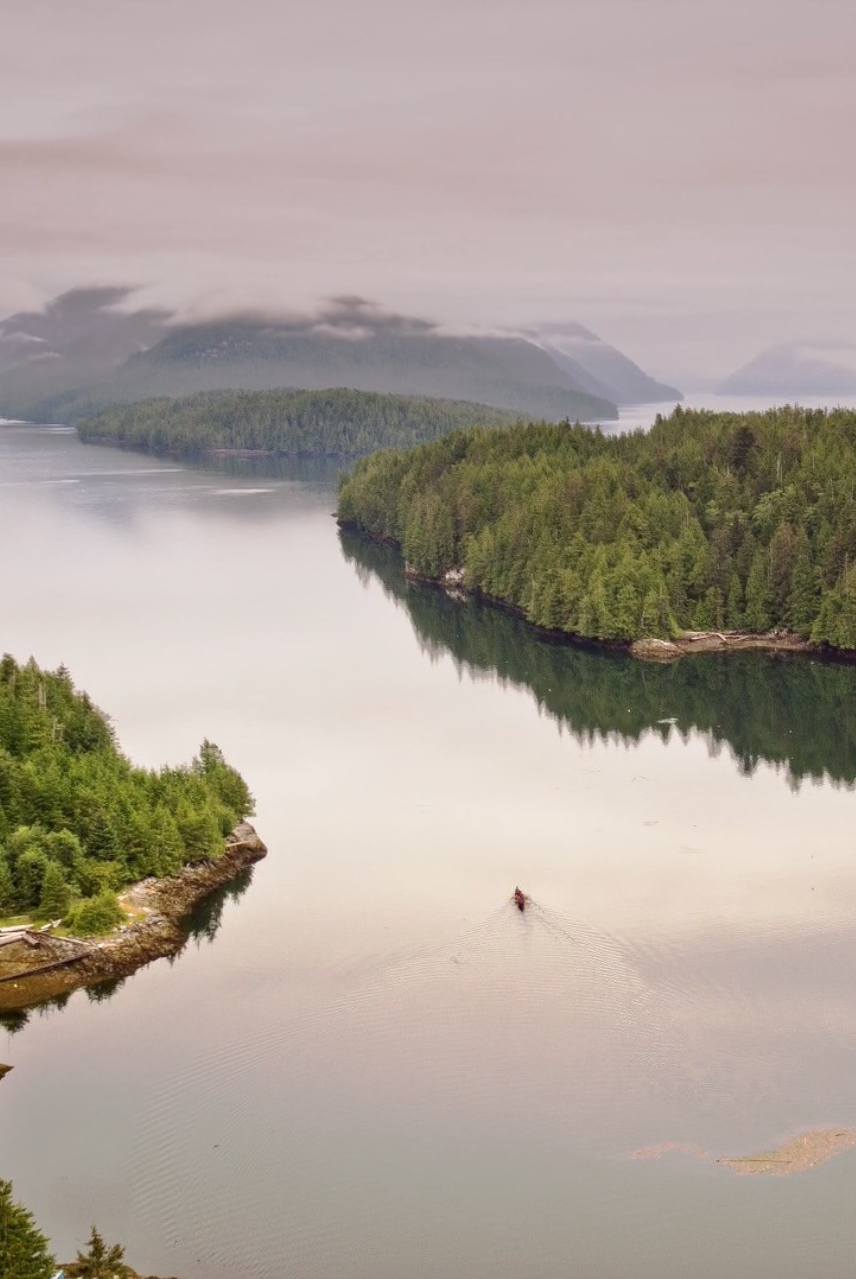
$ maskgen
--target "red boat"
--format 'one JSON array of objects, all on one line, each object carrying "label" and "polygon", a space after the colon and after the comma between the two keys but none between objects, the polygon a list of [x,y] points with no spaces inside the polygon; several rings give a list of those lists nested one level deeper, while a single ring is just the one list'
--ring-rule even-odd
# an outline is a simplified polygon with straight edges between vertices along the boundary
[{"label": "red boat", "polygon": [[515,887],[515,888],[512,900],[517,907],[519,911],[524,912],[528,898],[519,887]]}]

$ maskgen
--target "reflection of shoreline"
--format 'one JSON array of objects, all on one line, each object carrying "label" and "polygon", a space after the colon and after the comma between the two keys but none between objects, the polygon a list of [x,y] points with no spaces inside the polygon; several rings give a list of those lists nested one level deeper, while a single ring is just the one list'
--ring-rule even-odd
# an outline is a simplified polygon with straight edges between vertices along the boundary
[{"label": "reflection of shoreline", "polygon": [[216,448],[195,450],[157,449],[128,444],[104,437],[91,437],[78,441],[85,447],[94,446],[145,457],[150,457],[162,462],[179,462],[196,469],[229,475],[291,480],[313,483],[328,483],[333,489],[343,469],[354,462],[354,457],[343,454],[317,454],[301,452],[286,453],[279,451]]},{"label": "reflection of shoreline", "polygon": [[[685,632],[667,640],[649,638],[637,640],[629,645],[629,651],[633,656],[647,660],[667,660],[688,655],[717,652],[721,653],[753,650],[775,653],[794,653],[819,655],[821,650],[802,637],[776,630],[763,633],[740,631],[724,632],[714,631]],[[840,657],[844,660],[852,660],[856,654],[842,651]]]},{"label": "reflection of shoreline", "polygon": [[[461,602],[471,599],[507,613],[520,621],[542,640],[595,651],[618,651],[646,661],[669,661],[693,654],[756,651],[786,654],[806,654],[832,661],[856,662],[856,650],[838,650],[827,647],[821,648],[800,636],[776,630],[761,633],[744,631],[687,631],[668,639],[648,637],[631,641],[600,639],[558,629],[545,627],[531,621],[522,608],[500,597],[467,588],[462,582],[462,570],[453,570],[440,578],[432,578],[416,572],[403,560],[402,573],[407,580],[445,592],[451,599]],[[401,555],[398,543],[381,539],[381,544]],[[351,528],[355,536],[367,536],[373,541],[378,539]]]},{"label": "reflection of shoreline", "polygon": [[683,1154],[702,1161],[725,1167],[737,1175],[760,1175],[783,1176],[816,1168],[836,1155],[856,1145],[856,1128],[819,1128],[797,1134],[775,1149],[742,1156],[713,1158],[708,1151],[688,1143],[678,1142],[665,1142],[631,1151],[628,1157],[632,1159],[657,1159],[669,1154]]},{"label": "reflection of shoreline", "polygon": [[337,520],[345,534],[385,547],[401,558],[402,574],[410,581],[443,590],[459,601],[472,599],[508,613],[521,621],[541,638],[551,642],[603,651],[621,651],[646,661],[668,661],[692,654],[754,650],[777,653],[795,653],[811,655],[817,659],[850,663],[856,662],[856,649],[838,649],[826,644],[819,645],[799,635],[778,628],[764,632],[707,630],[681,632],[669,638],[644,637],[633,640],[599,638],[557,628],[546,627],[530,620],[522,607],[503,598],[466,585],[463,568],[451,568],[437,578],[418,572],[404,560],[401,546],[396,539],[373,532],[351,521]]},{"label": "reflection of shoreline", "polygon": [[468,595],[452,598],[445,589],[406,579],[398,552],[343,529],[339,536],[344,555],[364,582],[377,579],[387,595],[408,613],[419,644],[431,657],[449,654],[474,680],[489,676],[529,691],[540,706],[581,742],[616,741],[635,744],[650,732],[666,741],[673,730],[686,740],[694,732],[706,737],[712,754],[727,745],[743,775],[751,775],[762,761],[784,769],[792,787],[809,778],[851,786],[856,784],[856,711],[852,665],[789,652],[704,652],[695,661],[639,662],[622,649],[586,643],[569,643],[566,636],[540,633],[505,606],[499,608]]},{"label": "reflection of shoreline", "polygon": [[[27,968],[0,983],[0,1014],[15,1014],[36,1005],[63,998],[82,986],[95,988],[95,999],[112,993],[122,979],[152,960],[177,954],[192,935],[213,936],[219,925],[223,896],[234,883],[246,886],[248,869],[268,851],[251,826],[241,822],[227,842],[225,850],[218,858],[186,866],[174,876],[144,881],[119,895],[135,920],[108,937],[83,940],[46,936],[38,952],[29,951]],[[213,896],[212,910],[205,907]]]}]

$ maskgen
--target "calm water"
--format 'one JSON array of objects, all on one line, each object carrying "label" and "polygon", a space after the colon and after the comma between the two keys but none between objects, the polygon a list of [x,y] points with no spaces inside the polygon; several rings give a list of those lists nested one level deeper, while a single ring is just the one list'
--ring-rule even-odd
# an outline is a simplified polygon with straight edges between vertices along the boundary
[{"label": "calm water", "polygon": [[[0,1058],[16,1066],[0,1087],[0,1170],[67,1256],[96,1221],[141,1270],[193,1279],[519,1279],[841,1278],[856,1251],[856,1153],[787,1179],[742,1178],[680,1153],[647,1162],[626,1157],[636,1147],[682,1141],[719,1155],[745,1155],[815,1125],[855,1126],[854,1051],[856,668],[755,657],[702,658],[665,668],[537,641],[512,618],[403,582],[393,557],[337,533],[332,479],[216,475],[80,444],[66,429],[0,426],[0,533],[4,550],[1,648],[70,671],[114,719],[123,749],[141,764],[187,761],[207,734],[251,781],[270,854],[246,883],[202,911],[185,952],[91,998],[82,992],[0,1037]],[[521,917],[507,900],[517,882],[539,903]]]}]

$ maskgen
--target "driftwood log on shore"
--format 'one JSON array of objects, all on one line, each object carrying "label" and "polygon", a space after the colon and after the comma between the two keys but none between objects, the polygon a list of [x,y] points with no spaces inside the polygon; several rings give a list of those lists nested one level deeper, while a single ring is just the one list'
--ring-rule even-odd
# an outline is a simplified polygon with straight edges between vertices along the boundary
[{"label": "driftwood log on shore", "polygon": [[[405,561],[403,567],[404,576],[410,581],[444,589],[452,598],[461,599],[472,596],[522,619],[537,632],[553,640],[582,644],[587,647],[627,650],[634,657],[644,660],[671,661],[688,654],[755,650],[786,653],[821,653],[851,660],[854,655],[851,650],[837,650],[815,644],[803,637],[783,629],[776,629],[765,632],[733,631],[684,631],[671,638],[643,637],[629,642],[621,640],[601,640],[558,629],[546,628],[530,621],[523,609],[502,599],[467,586],[465,568],[458,566],[447,569],[438,578],[421,574]],[[401,548],[393,539],[372,534],[340,520],[340,526],[380,544],[388,545],[400,552]]]},{"label": "driftwood log on shore", "polygon": [[757,650],[772,652],[805,653],[817,651],[817,647],[802,637],[783,630],[775,630],[764,633],[705,631],[684,632],[670,639],[644,638],[635,641],[629,646],[632,656],[649,660],[671,660],[691,653]]},{"label": "driftwood log on shore", "polygon": [[242,822],[232,832],[221,855],[185,866],[173,877],[145,880],[120,893],[120,901],[136,918],[105,938],[75,938],[41,934],[37,950],[20,943],[13,958],[11,946],[4,948],[4,978],[0,984],[0,1013],[21,1010],[80,987],[110,979],[124,977],[150,961],[177,953],[187,940],[182,921],[194,906],[214,890],[234,879],[243,870],[266,855],[266,847],[250,824]]}]

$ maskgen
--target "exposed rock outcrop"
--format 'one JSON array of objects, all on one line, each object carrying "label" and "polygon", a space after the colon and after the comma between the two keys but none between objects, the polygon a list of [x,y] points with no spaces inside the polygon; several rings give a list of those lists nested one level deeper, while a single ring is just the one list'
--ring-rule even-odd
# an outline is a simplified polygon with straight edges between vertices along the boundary
[{"label": "exposed rock outcrop", "polygon": [[126,889],[119,899],[133,919],[105,938],[79,938],[40,934],[37,948],[21,945],[11,957],[12,946],[6,948],[7,965],[12,959],[19,971],[7,972],[0,984],[0,1012],[22,1009],[81,987],[109,979],[123,977],[152,960],[177,953],[185,943],[187,934],[181,923],[193,907],[215,889],[233,880],[242,870],[265,856],[267,849],[251,825],[241,821],[228,838],[222,855],[190,864],[172,877],[145,880]]},{"label": "exposed rock outcrop", "polygon": [[683,655],[683,650],[672,641],[653,637],[646,637],[634,641],[630,647],[630,651],[633,656],[646,660],[667,661],[675,660]]},{"label": "exposed rock outcrop", "polygon": [[769,651],[806,653],[817,650],[817,646],[802,637],[783,630],[774,630],[763,633],[728,631],[698,631],[684,632],[669,640],[645,638],[634,641],[629,648],[633,656],[649,660],[670,660],[688,653],[738,651],[751,649]]}]

